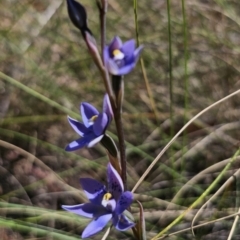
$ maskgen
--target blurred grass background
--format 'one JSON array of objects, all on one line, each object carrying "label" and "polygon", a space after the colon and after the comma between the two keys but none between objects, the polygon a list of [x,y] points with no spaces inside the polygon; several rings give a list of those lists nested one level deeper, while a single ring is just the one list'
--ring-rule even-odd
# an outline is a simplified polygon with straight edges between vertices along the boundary
[{"label": "blurred grass background", "polygon": [[[168,25],[169,15],[166,0],[138,0],[138,22],[139,42],[145,46],[142,55],[148,80],[149,94],[139,63],[134,71],[125,77],[125,96],[123,112],[125,136],[128,143],[127,148],[129,190],[133,187],[139,178],[161,150],[184,125],[190,119],[203,109],[238,89],[240,85],[239,77],[240,31],[240,2],[232,0],[185,0],[186,36],[184,32],[182,1],[176,0],[169,1],[171,21]],[[61,212],[61,204],[77,204],[86,200],[79,184],[78,178],[89,176],[105,182],[105,167],[108,160],[103,148],[99,145],[92,149],[83,149],[71,154],[64,152],[64,146],[78,137],[68,124],[65,112],[53,107],[9,82],[1,74],[0,83],[0,170],[1,174],[0,191],[1,197],[0,210],[2,225],[0,229],[2,239],[72,239],[77,239],[88,220]],[[1,21],[0,26],[0,71],[73,112],[78,114],[80,102],[86,101],[101,109],[104,90],[102,80],[88,53],[81,36],[68,19],[65,0],[6,0],[0,2]],[[240,96],[236,95],[207,112],[191,124],[159,161],[136,192],[136,199],[140,199],[144,207],[149,240],[174,220],[201,195],[216,178],[239,148],[240,118],[239,105]],[[124,1],[110,0],[107,18],[107,39],[108,43],[116,34],[124,40],[135,38],[135,29],[133,1]],[[215,200],[211,201],[198,218],[195,224],[213,220],[237,212],[239,207],[239,181],[237,173],[234,179]],[[234,218],[208,225],[196,230],[196,239],[228,239]],[[88,13],[88,24],[100,46],[100,39],[98,13],[95,1],[81,0]],[[220,180],[204,199],[206,202],[239,167],[240,158],[236,157],[233,163]],[[191,221],[203,202],[191,210],[169,233],[191,226]],[[130,233],[118,233],[113,231],[108,239],[131,239]],[[188,231],[167,239],[193,239],[192,232]],[[236,228],[231,239],[240,239],[240,229]],[[170,45],[172,50],[172,72],[169,66],[169,49]],[[138,213],[137,205],[133,203],[133,212]],[[170,90],[170,75],[172,75],[172,94]],[[114,123],[109,130],[115,135]],[[169,40],[169,25],[171,32],[171,44]],[[170,117],[170,106],[172,106],[172,121]],[[151,97],[156,108],[152,108]],[[93,239],[101,239],[99,234]],[[172,200],[175,205],[169,205]]]}]

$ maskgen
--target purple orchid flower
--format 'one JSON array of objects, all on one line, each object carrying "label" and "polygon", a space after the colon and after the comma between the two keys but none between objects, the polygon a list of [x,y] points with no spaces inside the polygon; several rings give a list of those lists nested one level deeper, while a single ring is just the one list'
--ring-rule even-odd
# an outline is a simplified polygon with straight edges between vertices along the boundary
[{"label": "purple orchid flower", "polygon": [[80,182],[84,190],[84,191],[90,202],[78,205],[70,206],[63,205],[62,208],[70,212],[89,218],[94,218],[84,230],[82,234],[82,238],[86,238],[95,234],[103,229],[112,218],[112,223],[118,231],[124,231],[132,227],[136,224],[132,222],[124,215],[124,212],[131,204],[133,200],[133,194],[128,191],[124,191],[123,183],[121,178],[117,172],[109,162],[107,169],[108,189],[101,183],[93,179],[87,178],[81,178]]},{"label": "purple orchid flower", "polygon": [[135,66],[139,58],[141,52],[143,48],[143,46],[141,46],[136,49],[135,48],[135,42],[133,39],[128,41],[123,44],[121,40],[117,35],[116,37],[114,37],[109,46],[105,46],[104,51],[104,61],[105,65],[110,73],[114,75],[124,75],[129,73]]},{"label": "purple orchid flower", "polygon": [[65,149],[67,151],[73,151],[81,148],[85,146],[89,147],[89,148],[94,146],[96,144],[101,141],[104,136],[106,129],[112,120],[113,114],[109,98],[107,94],[106,94],[104,98],[103,105],[103,112],[101,113],[98,112],[97,109],[90,104],[86,102],[81,103],[80,109],[83,122],[83,123],[80,122],[68,116],[68,120],[73,129],[81,136],[81,138],[70,143]]}]

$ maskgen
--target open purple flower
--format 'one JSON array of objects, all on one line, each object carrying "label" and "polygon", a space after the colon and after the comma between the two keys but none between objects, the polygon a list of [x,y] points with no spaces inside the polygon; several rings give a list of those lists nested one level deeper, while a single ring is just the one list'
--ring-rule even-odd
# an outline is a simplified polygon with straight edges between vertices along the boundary
[{"label": "open purple flower", "polygon": [[81,103],[80,109],[83,123],[80,122],[68,116],[68,120],[73,129],[81,136],[81,138],[72,142],[68,144],[65,150],[68,151],[73,151],[81,148],[85,146],[89,147],[93,147],[96,143],[100,142],[104,136],[106,129],[110,123],[113,115],[111,106],[108,95],[106,94],[104,98],[103,105],[103,112],[101,113],[98,112],[97,109],[90,104],[86,102]]},{"label": "open purple flower", "polygon": [[90,202],[78,205],[70,206],[63,205],[62,208],[70,212],[86,217],[93,219],[89,224],[84,230],[82,234],[82,238],[86,238],[95,234],[103,229],[111,219],[113,224],[117,230],[122,231],[126,230],[136,225],[126,217],[123,212],[129,207],[133,200],[133,194],[128,191],[124,191],[123,183],[117,171],[116,171],[109,162],[107,169],[108,189],[101,183],[93,179],[87,178],[81,178],[80,181],[85,193],[88,198]]},{"label": "open purple flower", "polygon": [[122,43],[121,39],[117,36],[115,37],[114,37],[109,46],[105,46],[104,51],[104,61],[105,65],[110,73],[114,75],[124,75],[129,73],[135,66],[139,58],[140,52],[142,51],[143,47],[144,46],[141,46],[136,49],[135,48],[135,42],[133,39],[128,41],[124,43]]}]

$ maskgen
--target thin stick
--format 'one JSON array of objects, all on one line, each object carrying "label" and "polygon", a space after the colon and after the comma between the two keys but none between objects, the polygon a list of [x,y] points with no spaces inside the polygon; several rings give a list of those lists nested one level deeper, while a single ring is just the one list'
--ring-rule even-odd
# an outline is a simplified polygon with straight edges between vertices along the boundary
[{"label": "thin stick", "polygon": [[171,223],[155,236],[152,240],[156,240],[157,239],[169,230],[181,220],[189,211],[201,203],[204,199],[213,189],[216,185],[222,178],[225,172],[229,169],[231,165],[236,159],[240,152],[240,149],[238,149],[234,155],[231,160],[225,167],[218,176],[208,188],[202,193],[200,197],[191,204],[190,207],[181,214]]},{"label": "thin stick", "polygon": [[133,189],[132,188],[132,192],[135,192],[136,190],[148,174],[154,166],[171,145],[186,128],[199,117],[212,108],[223,102],[232,97],[240,93],[240,89],[236,91],[223,98],[204,109],[191,119],[186,123],[172,139],[163,149],[153,161],[149,166],[135,185]]},{"label": "thin stick", "polygon": [[[186,12],[185,7],[185,0],[182,0],[182,7],[183,25],[184,44],[184,125],[187,121],[187,115],[189,100],[189,94],[188,85],[189,81],[188,76],[188,57],[189,59],[188,52],[188,47],[187,28]],[[187,135],[186,131],[184,131],[183,138],[183,154],[184,154],[186,150],[187,140]],[[184,169],[184,167],[182,164],[182,169]]]},{"label": "thin stick", "polygon": [[167,0],[167,4],[168,22],[168,32],[169,50],[169,86],[170,104],[170,110],[169,108],[170,113],[171,129],[171,138],[173,135],[173,85],[172,80],[173,82],[172,73],[172,42],[171,25],[171,21],[170,4],[170,0]]},{"label": "thin stick", "polygon": [[[233,224],[230,232],[227,240],[231,240],[233,236],[235,229],[236,229],[239,218],[239,215],[237,215],[236,217],[235,215],[234,223]],[[239,207],[238,214],[240,214],[240,209]]]},{"label": "thin stick", "polygon": [[[158,113],[155,102],[154,101],[153,96],[149,83],[149,79],[148,79],[145,66],[144,61],[141,57],[140,59],[141,69],[145,83],[146,88],[149,98],[151,107],[153,111],[157,125],[159,125],[158,120]],[[141,45],[140,44],[139,40],[138,23],[138,2],[137,0],[133,0],[134,17],[135,23],[135,31],[137,43],[137,46]]]},{"label": "thin stick", "polygon": [[[193,219],[191,225],[193,230],[194,221],[195,222],[198,216],[201,212],[204,207],[210,202],[222,193],[226,187],[230,185],[233,181],[235,181],[236,178],[240,176],[238,176],[240,172],[239,170],[233,174],[234,175],[230,177],[217,191],[217,192],[212,195],[201,207],[197,212]],[[194,236],[194,232],[192,229],[192,233]],[[229,163],[228,164],[229,166]]]},{"label": "thin stick", "polygon": [[[237,213],[235,213],[221,218],[207,222],[197,225],[193,227],[195,229],[200,227],[205,226],[209,224],[224,220],[235,217],[235,216],[239,216],[239,212]],[[156,239],[157,240],[164,239],[164,238],[179,234],[180,233],[182,233],[188,231],[192,229],[190,226],[189,228],[187,228],[177,231],[173,233],[169,234],[166,235]]]}]

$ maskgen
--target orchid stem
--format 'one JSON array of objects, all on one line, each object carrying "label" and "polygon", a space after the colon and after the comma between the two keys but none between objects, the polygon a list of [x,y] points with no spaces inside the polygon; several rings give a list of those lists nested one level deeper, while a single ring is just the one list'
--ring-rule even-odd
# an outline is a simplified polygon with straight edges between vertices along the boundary
[{"label": "orchid stem", "polygon": [[124,90],[124,85],[123,76],[113,75],[112,76],[112,88],[115,95],[116,108],[116,112],[114,116],[115,120],[116,127],[118,135],[119,144],[120,158],[121,166],[122,170],[121,171],[121,175],[125,189],[126,189],[127,186],[126,181],[127,183],[126,164],[126,149],[125,144],[123,127],[122,118],[122,106]]},{"label": "orchid stem", "polygon": [[[100,71],[101,71],[107,93],[108,93],[112,108],[114,115],[115,122],[118,136],[120,152],[121,171],[121,175],[124,186],[126,189],[126,158],[124,137],[122,121],[121,112],[122,114],[122,107],[123,87],[123,83],[122,76],[113,76],[113,82],[112,80],[113,86],[112,84],[113,90],[111,87],[109,79],[109,75],[105,68],[104,69],[100,67]],[[104,64],[104,57],[103,59],[104,54],[103,53],[105,44],[106,26],[106,14],[107,10],[108,2],[107,0],[98,0],[97,3],[99,10],[100,15],[101,35],[101,56],[103,64]]]},{"label": "orchid stem", "polygon": [[108,4],[108,1],[106,0],[101,0],[101,4],[98,2],[97,2],[99,10],[100,16],[100,21],[101,37],[101,51],[102,61],[103,59],[103,53],[105,44],[106,34],[106,16]]},{"label": "orchid stem", "polygon": [[121,175],[125,190],[126,188],[126,182],[127,178],[126,173],[126,160],[125,149],[124,136],[122,120],[121,116],[121,112],[117,110],[115,116],[114,115],[116,127],[118,135],[119,142],[120,156],[121,165],[122,171],[121,170],[122,174]]}]

